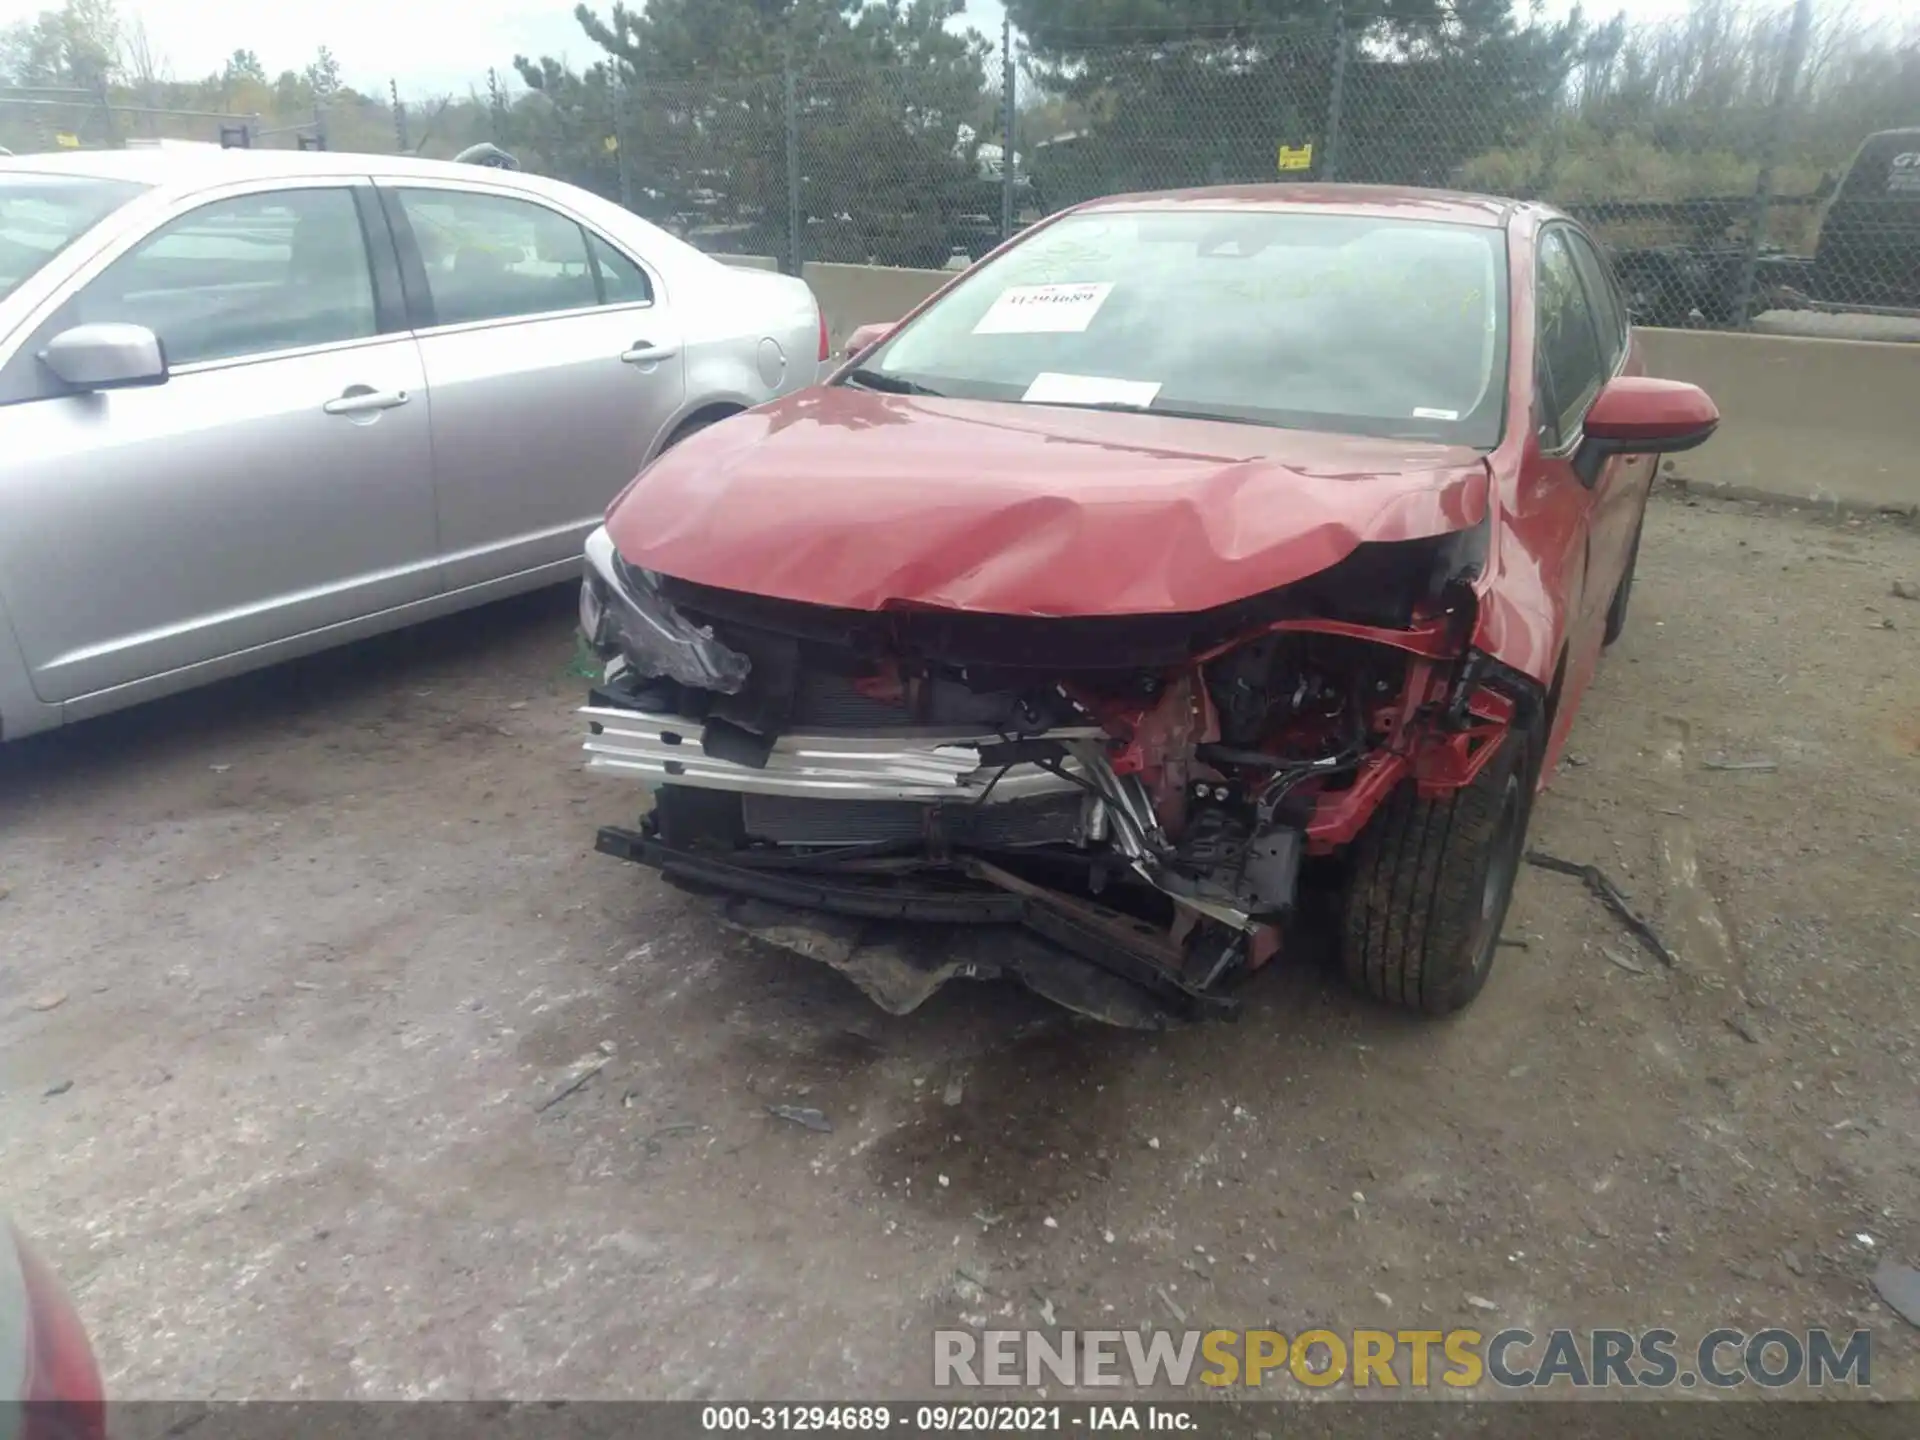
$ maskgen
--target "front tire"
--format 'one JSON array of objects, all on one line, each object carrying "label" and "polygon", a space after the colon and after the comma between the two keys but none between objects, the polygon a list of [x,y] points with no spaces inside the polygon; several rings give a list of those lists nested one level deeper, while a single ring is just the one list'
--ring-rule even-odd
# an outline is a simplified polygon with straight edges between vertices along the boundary
[{"label": "front tire", "polygon": [[1351,983],[1378,1000],[1441,1017],[1468,1005],[1486,985],[1523,855],[1540,745],[1534,729],[1516,725],[1474,783],[1432,802],[1420,798],[1412,781],[1404,782],[1380,807],[1356,843],[1343,907],[1341,945],[1343,966]]}]

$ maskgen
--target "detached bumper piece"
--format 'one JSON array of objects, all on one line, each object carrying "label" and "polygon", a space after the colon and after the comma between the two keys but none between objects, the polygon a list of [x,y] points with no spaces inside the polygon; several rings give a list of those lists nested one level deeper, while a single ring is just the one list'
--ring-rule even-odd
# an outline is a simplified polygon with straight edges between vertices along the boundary
[{"label": "detached bumper piece", "polygon": [[950,978],[1012,978],[1066,1008],[1127,1028],[1156,1029],[1185,1020],[1233,1017],[1240,1003],[1232,996],[1200,991],[1181,978],[1188,957],[1166,934],[1139,920],[1091,901],[1038,886],[977,856],[959,855],[940,868],[911,857],[901,867],[888,867],[886,855],[873,852],[835,867],[752,850],[721,857],[680,849],[641,831],[607,826],[597,833],[597,851],[656,869],[678,884],[728,897],[728,923],[841,970],[884,1009],[904,1015]]},{"label": "detached bumper piece", "polygon": [[[1000,742],[999,735],[963,730],[936,735],[923,728],[851,733],[788,734],[757,748],[734,726],[607,706],[588,706],[580,710],[590,729],[586,747],[589,771],[625,773],[646,784],[725,790],[746,794],[846,800],[1010,801],[1037,795],[1078,792],[1074,781],[1030,763],[987,767],[980,752]],[[1098,730],[1054,729],[1040,739],[1068,741],[1092,738]]]}]

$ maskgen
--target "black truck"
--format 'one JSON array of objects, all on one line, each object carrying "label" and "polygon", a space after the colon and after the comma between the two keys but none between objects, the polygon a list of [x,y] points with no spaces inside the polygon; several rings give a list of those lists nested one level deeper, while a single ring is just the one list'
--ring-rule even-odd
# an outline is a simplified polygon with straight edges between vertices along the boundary
[{"label": "black truck", "polygon": [[1612,255],[1637,321],[1651,326],[1734,326],[1768,308],[1903,314],[1920,313],[1920,127],[1874,133],[1861,144],[1837,184],[1830,180],[1812,195],[1775,197],[1770,203],[1775,210],[1811,205],[1820,207],[1814,253],[1809,257],[1764,244],[1756,254],[1752,287],[1743,304],[1742,282],[1747,250],[1742,239],[1754,210],[1752,196],[1567,205],[1604,237],[1613,226],[1657,224],[1681,226],[1689,238],[1673,245],[1616,245]]},{"label": "black truck", "polygon": [[1920,311],[1920,127],[1880,132],[1867,138],[1855,156],[1823,215],[1811,273],[1812,293],[1806,298],[1823,309]]}]

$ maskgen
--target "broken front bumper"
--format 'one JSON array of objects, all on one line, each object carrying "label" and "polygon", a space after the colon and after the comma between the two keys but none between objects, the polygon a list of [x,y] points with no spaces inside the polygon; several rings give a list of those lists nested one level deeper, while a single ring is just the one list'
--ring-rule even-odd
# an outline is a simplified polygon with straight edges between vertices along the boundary
[{"label": "broken front bumper", "polygon": [[[597,851],[651,867],[681,884],[727,896],[723,916],[735,928],[839,969],[890,1014],[908,1014],[950,978],[1013,978],[1066,1008],[1127,1028],[1155,1029],[1177,1020],[1231,1017],[1240,1003],[1231,996],[1208,992],[1182,977],[1189,958],[1165,933],[1119,911],[1029,883],[978,857],[962,857],[939,876],[821,872],[756,865],[678,849],[640,831],[608,826],[597,832]],[[910,927],[946,926],[937,944]],[[942,879],[977,882],[970,886],[938,883]]]}]

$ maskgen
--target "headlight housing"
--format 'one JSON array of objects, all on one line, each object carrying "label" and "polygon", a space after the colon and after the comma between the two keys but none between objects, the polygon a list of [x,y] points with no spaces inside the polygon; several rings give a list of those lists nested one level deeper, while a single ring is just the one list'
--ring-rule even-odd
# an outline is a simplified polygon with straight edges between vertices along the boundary
[{"label": "headlight housing", "polygon": [[711,630],[688,621],[660,594],[657,575],[623,563],[603,527],[590,535],[586,548],[587,570],[580,598],[581,631],[596,650],[617,649],[636,673],[647,678],[666,678],[697,689],[736,694],[745,686],[751,661],[717,640]]},{"label": "headlight housing", "polygon": [[608,645],[611,637],[605,633],[608,619],[608,609],[601,582],[595,574],[590,571],[583,579],[579,601],[579,623],[582,636],[591,648],[599,650]]}]

